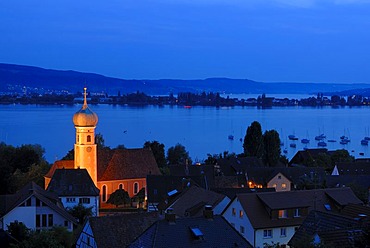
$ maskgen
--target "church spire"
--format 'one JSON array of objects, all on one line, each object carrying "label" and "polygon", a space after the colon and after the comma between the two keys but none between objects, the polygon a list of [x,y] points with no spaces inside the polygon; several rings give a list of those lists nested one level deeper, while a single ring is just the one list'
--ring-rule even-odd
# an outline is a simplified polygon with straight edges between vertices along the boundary
[{"label": "church spire", "polygon": [[84,100],[83,107],[81,108],[86,109],[87,107],[87,89],[88,88],[84,87]]}]

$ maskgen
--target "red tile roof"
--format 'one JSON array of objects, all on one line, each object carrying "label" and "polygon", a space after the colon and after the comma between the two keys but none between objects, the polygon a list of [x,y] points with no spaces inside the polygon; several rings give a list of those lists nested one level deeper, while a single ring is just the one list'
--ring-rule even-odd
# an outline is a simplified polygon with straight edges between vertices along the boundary
[{"label": "red tile roof", "polygon": [[50,168],[48,172],[45,176],[47,178],[52,178],[56,169],[74,169],[74,160],[58,160],[60,161],[55,161],[51,168]]},{"label": "red tile roof", "polygon": [[[151,149],[142,148],[140,149],[117,149],[108,151],[102,150],[104,151],[99,152],[98,161],[98,181],[105,181],[126,179],[141,178],[146,178],[147,175],[159,175],[161,174],[158,167]],[[105,151],[108,154],[104,154]]]}]

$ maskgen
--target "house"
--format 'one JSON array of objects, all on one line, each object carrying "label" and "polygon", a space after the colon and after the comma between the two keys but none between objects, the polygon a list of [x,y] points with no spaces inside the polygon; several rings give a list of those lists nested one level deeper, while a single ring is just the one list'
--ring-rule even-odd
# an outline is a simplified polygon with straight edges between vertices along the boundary
[{"label": "house", "polygon": [[155,175],[147,175],[147,209],[149,212],[152,211],[165,210],[168,202],[173,198],[182,192],[185,188],[196,184],[194,180],[199,181],[199,176],[192,176],[186,178],[182,176]]},{"label": "house", "polygon": [[222,216],[214,216],[211,210],[205,208],[203,216],[198,217],[180,218],[176,218],[174,213],[166,213],[165,219],[157,221],[152,225],[129,245],[130,248],[149,247],[213,247],[239,247],[252,248],[251,244],[236,231],[234,229]]},{"label": "house", "polygon": [[167,205],[167,209],[172,209],[173,213],[180,217],[194,217],[203,215],[203,210],[206,205],[211,206],[212,211],[217,215],[222,213],[224,209],[228,204],[231,200],[227,196],[214,192],[215,191],[206,190],[201,187],[195,185],[191,185],[185,189],[179,194],[170,202]]},{"label": "house", "polygon": [[303,167],[267,167],[263,168],[248,168],[245,173],[248,183],[249,188],[259,188],[272,187],[276,189],[276,191],[289,191],[295,189],[309,189],[320,188],[325,180],[326,175],[323,168]]},{"label": "house", "polygon": [[57,194],[63,205],[67,209],[72,208],[80,204],[87,208],[91,208],[92,214],[94,216],[99,216],[99,190],[94,184],[86,169],[57,169],[54,174],[48,186],[47,191],[52,192]]},{"label": "house", "polygon": [[289,247],[298,248],[303,247],[324,245],[326,247],[361,247],[366,244],[365,241],[365,235],[364,224],[361,219],[352,218],[329,212],[315,211],[311,211],[288,243]]},{"label": "house", "polygon": [[73,231],[73,228],[76,223],[76,221],[64,208],[57,195],[46,191],[33,182],[30,182],[14,194],[10,195],[4,195],[0,196],[0,228],[6,230],[9,224],[16,221],[21,222],[29,228],[33,230],[48,229],[54,226],[65,226],[69,231]]},{"label": "house", "polygon": [[81,109],[73,115],[73,121],[76,131],[74,149],[74,160],[64,161],[56,161],[45,176],[45,188],[47,188],[53,176],[56,169],[86,169],[95,185],[100,191],[100,207],[110,207],[106,203],[112,193],[118,189],[125,189],[131,197],[137,194],[142,188],[146,188],[146,176],[150,174],[157,175],[161,175],[152,151],[146,148],[132,149],[122,149],[98,148],[95,139],[95,131],[98,121],[98,116],[87,106],[86,89],[84,87],[84,103]]},{"label": "house", "polygon": [[265,166],[262,160],[256,157],[229,157],[227,158],[218,159],[217,161],[216,170],[216,174],[218,175],[231,176],[240,175],[244,175],[247,168],[254,168],[259,167],[257,168],[265,167]]},{"label": "house", "polygon": [[213,165],[171,165],[173,166],[169,166],[170,174],[172,176],[180,176],[186,178],[190,178],[196,182],[197,184],[205,189],[209,189],[214,186],[215,182],[215,169]]},{"label": "house", "polygon": [[331,175],[370,175],[370,162],[367,160],[357,160],[354,162],[340,162],[336,164]]},{"label": "house", "polygon": [[332,189],[306,190],[297,191],[275,192],[269,192],[249,194],[237,194],[235,198],[231,201],[222,214],[223,217],[237,230],[255,247],[264,247],[264,243],[279,243],[285,246],[308,214],[313,209],[325,212],[338,212],[350,203],[357,204],[363,204],[354,194],[350,188],[334,188]]},{"label": "house", "polygon": [[155,213],[131,213],[133,214],[110,215],[98,217],[90,217],[85,223],[81,232],[78,236],[76,244],[76,248],[86,248],[90,247],[99,248],[104,248],[108,247],[113,248],[119,248],[126,247],[136,238],[140,235],[156,221],[158,220],[158,215]]}]

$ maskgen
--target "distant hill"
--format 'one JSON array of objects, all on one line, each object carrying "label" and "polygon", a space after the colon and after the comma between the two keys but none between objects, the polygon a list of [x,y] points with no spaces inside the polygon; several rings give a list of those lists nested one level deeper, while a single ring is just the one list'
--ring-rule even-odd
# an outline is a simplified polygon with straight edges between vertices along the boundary
[{"label": "distant hill", "polygon": [[175,94],[179,92],[210,92],[241,93],[260,94],[264,93],[269,94],[315,94],[318,92],[343,92],[360,89],[370,88],[370,84],[340,84],[308,83],[286,83],[282,82],[270,83],[264,83],[246,79],[213,78],[189,80],[171,79],[149,80],[131,80],[109,77],[93,73],[87,73],[68,70],[58,70],[46,69],[38,67],[0,63],[0,92],[9,91],[9,86],[19,85],[34,88],[41,88],[55,90],[67,90],[73,93],[79,91],[86,85],[91,91],[100,92],[104,91],[110,94],[115,94],[119,91],[122,93],[129,93],[139,91],[153,95],[166,95],[171,92]]}]

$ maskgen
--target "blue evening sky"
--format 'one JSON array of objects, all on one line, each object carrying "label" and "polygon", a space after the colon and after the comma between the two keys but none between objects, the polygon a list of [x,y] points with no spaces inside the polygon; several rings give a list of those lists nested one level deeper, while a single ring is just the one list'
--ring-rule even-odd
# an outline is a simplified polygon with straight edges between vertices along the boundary
[{"label": "blue evening sky", "polygon": [[0,2],[0,62],[39,66],[45,68],[94,72],[114,77],[144,79],[174,78],[179,79],[200,79],[210,77],[246,78],[266,82],[303,82],[370,83],[370,0],[105,0],[8,0]]}]

